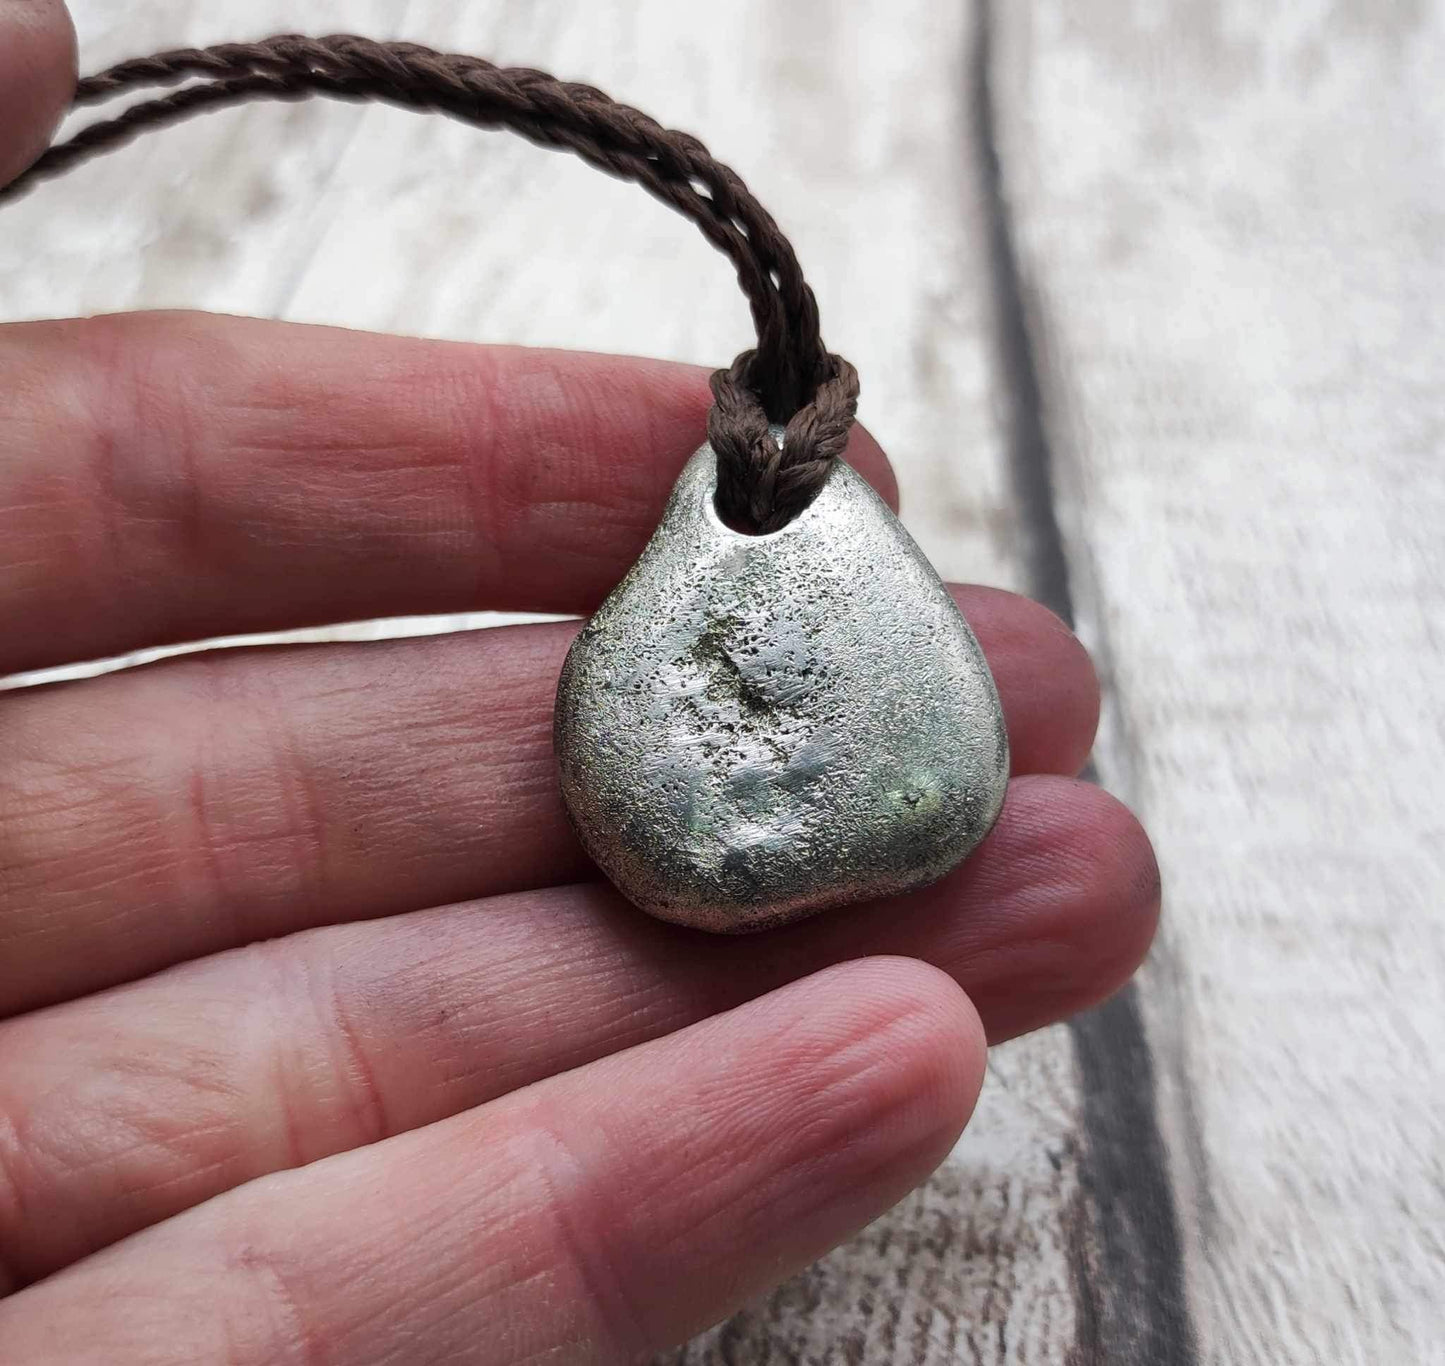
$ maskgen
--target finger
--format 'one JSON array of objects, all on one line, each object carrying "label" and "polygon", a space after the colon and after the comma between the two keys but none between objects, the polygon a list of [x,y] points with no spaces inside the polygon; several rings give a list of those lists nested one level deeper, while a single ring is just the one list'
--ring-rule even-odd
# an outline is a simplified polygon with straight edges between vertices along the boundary
[{"label": "finger", "polygon": [[1009,739],[1011,771],[1015,774],[1047,773],[1077,776],[1088,760],[1098,725],[1101,703],[1100,682],[1089,654],[1068,626],[1047,607],[1004,590],[975,586],[948,585],[984,651],[1000,697]]},{"label": "finger", "polygon": [[982,1079],[984,1042],[968,1000],[940,973],[907,960],[876,960],[839,967],[704,1023],[421,1130],[238,1190],[0,1304],[0,1335],[16,1360],[103,1359],[114,1366],[225,1360],[239,1366],[297,1362],[354,1366],[405,1360],[493,1363],[542,1360],[628,1363],[684,1339],[810,1261],[893,1204],[944,1158],[971,1111]]},{"label": "finger", "polygon": [[[424,341],[237,318],[169,313],[14,326],[0,330],[0,509],[6,509],[0,560],[0,672],[169,641],[384,615],[498,607],[575,613],[594,607],[643,548],[681,466],[705,436],[706,372],[694,367],[613,357]],[[875,442],[858,430],[848,458],[890,498],[893,478]]]},{"label": "finger", "polygon": [[1148,841],[1124,807],[1090,784],[1033,777],[1014,781],[1000,823],[970,861],[941,884],[916,894],[750,939],[708,937],[648,919],[600,884],[555,889],[305,934],[192,964],[129,987],[0,1026],[0,1233],[12,1277],[25,1283],[248,1179],[412,1129],[699,1020],[834,963],[877,954],[904,954],[939,966],[976,1000],[991,1042],[1044,1025],[1098,1002],[1128,978],[1149,944],[1159,907],[1158,878]]},{"label": "finger", "polygon": [[[550,740],[556,676],[576,625],[557,623],[410,641],[249,652],[194,659],[7,699],[0,727],[0,1013],[14,1012],[132,978],[186,958],[317,924],[374,916],[592,876],[560,803]],[[1098,705],[1096,680],[1083,649],[1045,609],[992,589],[957,590],[997,674],[1018,769],[1076,770],[1088,748]]]},{"label": "finger", "polygon": [[12,179],[42,152],[70,102],[76,80],[76,50],[74,28],[61,0],[0,0],[0,186]]}]

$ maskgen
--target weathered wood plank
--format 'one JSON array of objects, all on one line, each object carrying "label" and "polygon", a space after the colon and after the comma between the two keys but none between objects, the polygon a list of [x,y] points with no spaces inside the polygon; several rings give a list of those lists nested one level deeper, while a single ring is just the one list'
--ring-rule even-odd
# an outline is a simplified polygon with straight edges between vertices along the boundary
[{"label": "weathered wood plank", "polygon": [[1073,598],[1114,687],[1100,769],[1140,807],[1158,842],[1166,877],[1167,927],[1142,991],[1160,1082],[1201,1360],[1224,1363],[1445,1361],[1441,1075],[1445,1033],[1438,988],[1445,968],[1440,815],[1445,803],[1439,706],[1445,573],[1445,394],[1438,383],[1444,297],[1445,8],[1428,3],[1232,7],[1175,0],[1039,0],[999,6],[1002,160],[1022,260]]},{"label": "weathered wood plank", "polygon": [[[1193,1366],[1195,1345],[1185,1292],[1177,1207],[1159,1122],[1157,1076],[1140,1009],[1137,987],[1132,983],[1104,1006],[1070,1020],[1082,1097],[1079,1126],[1081,1199],[1072,1254],[1078,1298],[1072,1358],[1079,1361]],[[1020,515],[1025,525],[1024,553],[1029,591],[1072,624],[1076,617],[1069,562],[1060,528],[1055,458],[1046,421],[1047,364],[1030,321],[1030,289],[1020,260],[1019,223],[1005,190],[1000,125],[1012,103],[996,56],[998,23],[991,3],[977,4],[972,76],[974,127],[987,212],[986,218],[997,319],[997,350],[1007,392],[1009,451]]]}]

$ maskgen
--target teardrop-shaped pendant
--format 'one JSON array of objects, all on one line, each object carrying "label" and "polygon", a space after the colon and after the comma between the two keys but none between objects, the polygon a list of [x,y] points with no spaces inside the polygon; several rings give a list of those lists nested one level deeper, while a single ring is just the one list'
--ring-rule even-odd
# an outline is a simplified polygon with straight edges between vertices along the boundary
[{"label": "teardrop-shaped pendant", "polygon": [[755,537],[729,529],[715,511],[716,456],[707,444],[685,466],[654,536],[632,569],[578,635],[564,663],[556,696],[555,744],[566,805],[587,852],[631,901],[661,919],[726,933],[764,929],[838,905],[902,891],[937,879],[962,860],[987,832],[1001,807],[1008,773],[1007,738],[996,689],[976,639],[929,563],[888,507],[859,475],[839,459],[812,504],[780,531]]}]

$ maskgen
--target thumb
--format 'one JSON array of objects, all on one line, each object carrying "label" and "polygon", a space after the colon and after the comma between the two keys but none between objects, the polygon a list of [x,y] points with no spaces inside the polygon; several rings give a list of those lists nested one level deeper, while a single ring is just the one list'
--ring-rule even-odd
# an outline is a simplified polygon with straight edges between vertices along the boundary
[{"label": "thumb", "polygon": [[74,28],[62,0],[0,0],[0,186],[16,176],[43,151],[54,129],[70,103],[76,79],[76,49]]}]

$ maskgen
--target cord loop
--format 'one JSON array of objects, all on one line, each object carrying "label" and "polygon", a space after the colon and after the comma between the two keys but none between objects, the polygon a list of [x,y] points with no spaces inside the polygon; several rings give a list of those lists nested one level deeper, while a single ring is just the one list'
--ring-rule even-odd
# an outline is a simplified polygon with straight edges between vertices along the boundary
[{"label": "cord loop", "polygon": [[[713,375],[708,431],[719,461],[718,511],[737,528],[758,533],[779,529],[812,500],[846,442],[856,409],[858,379],[852,365],[823,348],[816,301],[786,237],[738,176],[689,134],[669,129],[590,86],[566,82],[534,69],[498,67],[481,59],[399,42],[379,42],[351,35],[280,35],[259,42],[170,51],[121,63],[78,82],[74,105],[94,105],[143,87],[178,86],[81,129],[49,150],[0,193],[1,203],[105,150],[194,114],[255,99],[296,100],[316,95],[351,101],[377,100],[416,110],[434,110],[478,127],[507,127],[541,146],[570,151],[598,169],[637,184],[693,221],[713,245],[730,257],[751,310],[758,345]],[[767,429],[786,423],[786,440],[780,450]]]}]

